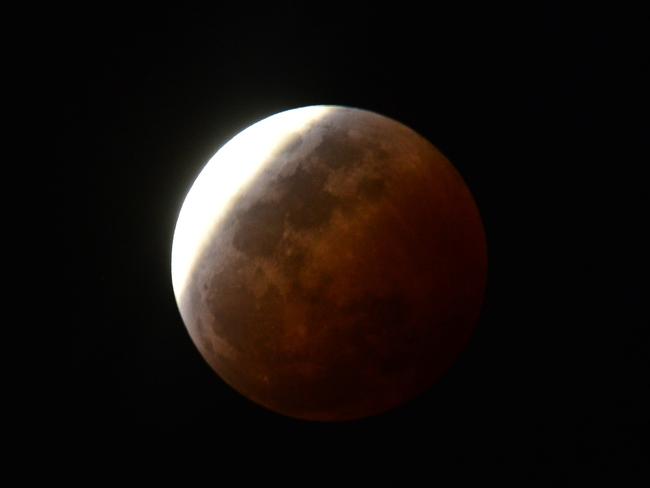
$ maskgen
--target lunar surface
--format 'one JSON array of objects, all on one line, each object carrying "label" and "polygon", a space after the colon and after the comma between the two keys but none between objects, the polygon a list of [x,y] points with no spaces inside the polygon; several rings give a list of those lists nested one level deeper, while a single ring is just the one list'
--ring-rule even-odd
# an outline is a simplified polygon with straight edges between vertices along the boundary
[{"label": "lunar surface", "polygon": [[346,107],[312,106],[283,112],[258,122],[227,143],[205,166],[186,197],[177,222],[172,251],[172,281],[181,316],[198,350],[220,377],[246,397],[277,413],[302,419],[332,421],[356,419],[385,412],[416,397],[440,379],[467,344],[477,322],[483,301],[487,263],[484,231],[476,205],[460,174],[434,146],[407,126],[375,113]]}]

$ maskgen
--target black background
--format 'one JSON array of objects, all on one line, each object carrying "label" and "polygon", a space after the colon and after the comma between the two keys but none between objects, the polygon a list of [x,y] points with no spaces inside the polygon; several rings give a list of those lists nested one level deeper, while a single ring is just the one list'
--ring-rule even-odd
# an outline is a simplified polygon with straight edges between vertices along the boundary
[{"label": "black background", "polygon": [[[526,9],[411,7],[398,3],[389,7],[338,5],[186,9],[159,7],[151,10],[73,9],[44,12],[48,32],[39,46],[50,130],[55,134],[56,177],[52,184],[51,210],[61,250],[54,259],[62,297],[55,311],[59,340],[53,385],[38,404],[45,416],[53,452],[73,445],[72,459],[106,450],[115,468],[128,452],[141,459],[152,453],[195,459],[195,471],[209,473],[241,464],[246,474],[280,478],[308,465],[314,478],[346,468],[398,480],[415,473],[433,483],[442,467],[457,466],[456,474],[482,477],[488,470],[573,480],[600,473],[632,476],[647,469],[645,428],[648,420],[647,251],[641,235],[647,225],[645,167],[648,161],[644,71],[647,67],[646,24],[637,12],[586,9],[572,11],[549,5]],[[199,170],[224,142],[249,124],[278,111],[312,104],[341,104],[374,110],[406,123],[433,142],[458,168],[478,201],[488,236],[490,270],[486,302],[480,324],[469,348],[441,383],[412,403],[383,416],[339,425],[301,422],[270,413],[236,394],[210,370],[189,339],[176,307],[170,281],[170,251],[175,220],[184,197]]]}]

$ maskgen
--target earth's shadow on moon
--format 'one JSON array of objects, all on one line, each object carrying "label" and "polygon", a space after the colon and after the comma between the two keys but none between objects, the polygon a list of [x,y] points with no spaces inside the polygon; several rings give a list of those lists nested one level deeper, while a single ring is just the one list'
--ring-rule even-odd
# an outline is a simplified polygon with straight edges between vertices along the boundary
[{"label": "earth's shadow on moon", "polygon": [[189,282],[179,301],[179,308],[193,340],[210,366],[230,385],[256,403],[289,417],[320,421],[370,419],[422,394],[447,371],[470,337],[480,311],[486,274],[485,239],[477,208],[459,173],[433,146],[409,128],[378,114],[344,107],[336,107],[301,132],[287,136],[255,178],[237,194],[220,222],[212,229],[209,244],[194,261]]}]

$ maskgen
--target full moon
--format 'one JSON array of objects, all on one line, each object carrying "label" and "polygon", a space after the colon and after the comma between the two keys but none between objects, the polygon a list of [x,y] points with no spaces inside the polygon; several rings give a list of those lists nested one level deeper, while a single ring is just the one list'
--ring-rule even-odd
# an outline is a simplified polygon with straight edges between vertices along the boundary
[{"label": "full moon", "polygon": [[223,380],[250,400],[275,412],[295,418],[322,421],[350,420],[380,414],[407,402],[431,387],[445,374],[468,343],[480,315],[486,281],[487,261],[485,234],[476,203],[458,171],[431,143],[403,124],[374,112],[339,106],[310,106],[282,112],[257,122],[234,137],[217,152],[198,175],[180,210],[172,245],[172,285],[182,320],[201,355]]}]

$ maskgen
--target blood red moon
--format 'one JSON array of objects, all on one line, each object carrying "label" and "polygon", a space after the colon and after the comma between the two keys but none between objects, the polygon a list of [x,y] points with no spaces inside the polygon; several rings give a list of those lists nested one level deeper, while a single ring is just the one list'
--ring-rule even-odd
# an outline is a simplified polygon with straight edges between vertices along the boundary
[{"label": "blood red moon", "polygon": [[251,400],[277,413],[302,419],[332,421],[356,419],[385,412],[416,397],[442,377],[468,343],[480,315],[486,280],[487,261],[484,229],[475,201],[457,170],[432,144],[403,124],[373,112],[338,106],[313,106],[283,112],[258,122],[228,142],[205,166],[186,197],[177,222],[172,250],[172,279],[178,307],[191,338],[205,360],[224,381]]}]

